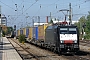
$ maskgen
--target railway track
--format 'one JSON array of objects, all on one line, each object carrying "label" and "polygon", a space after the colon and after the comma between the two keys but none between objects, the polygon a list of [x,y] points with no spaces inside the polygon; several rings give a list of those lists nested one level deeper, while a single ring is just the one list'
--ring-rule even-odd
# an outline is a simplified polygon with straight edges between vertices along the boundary
[{"label": "railway track", "polygon": [[80,40],[80,45],[87,46],[89,46],[90,48],[90,40]]},{"label": "railway track", "polygon": [[80,50],[87,52],[89,52],[90,54],[90,40],[80,40]]},{"label": "railway track", "polygon": [[34,60],[60,60],[60,59],[64,60],[68,60],[68,59],[61,57],[63,56],[57,56],[59,55],[52,52],[42,49],[39,48],[34,46],[34,45],[27,44],[27,45],[20,44],[17,40],[9,39],[9,40],[19,54],[22,58],[24,60],[31,60],[29,59]]},{"label": "railway track", "polygon": [[71,55],[65,55],[62,57],[64,57],[70,60],[90,60],[90,53],[82,51],[77,52],[79,53],[69,56]]},{"label": "railway track", "polygon": [[[9,38],[9,40],[10,42],[19,54],[22,58],[24,60],[30,59],[34,60],[32,59],[37,60],[39,60],[39,57],[36,55],[35,55],[27,50],[30,48],[26,48],[22,46],[15,41],[13,40],[14,41],[13,44]],[[22,52],[24,53],[21,53]]]},{"label": "railway track", "polygon": [[[90,53],[82,51],[80,51],[76,54],[72,55],[73,54],[64,54],[60,56],[57,56],[59,55],[52,52],[42,49],[39,47],[31,46],[33,45],[29,46],[31,45],[26,43],[26,45],[21,44],[16,41],[18,40],[11,39],[13,40],[9,39],[9,40],[12,44],[12,41],[15,48],[18,52],[20,56],[21,56],[23,60],[31,60],[29,59],[34,60],[90,60]],[[15,46],[16,44],[16,48]]]}]

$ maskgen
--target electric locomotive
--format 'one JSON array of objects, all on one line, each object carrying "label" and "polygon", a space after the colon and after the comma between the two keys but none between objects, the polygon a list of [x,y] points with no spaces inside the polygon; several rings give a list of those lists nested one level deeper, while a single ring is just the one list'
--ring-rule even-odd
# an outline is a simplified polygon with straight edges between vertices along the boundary
[{"label": "electric locomotive", "polygon": [[51,25],[53,26],[48,26],[45,31],[45,40],[44,45],[50,48],[51,49],[55,50],[53,51],[58,51],[59,54],[63,53],[67,53],[70,52],[71,54],[71,52],[75,53],[75,52],[79,51],[79,32],[77,26],[71,25]]}]

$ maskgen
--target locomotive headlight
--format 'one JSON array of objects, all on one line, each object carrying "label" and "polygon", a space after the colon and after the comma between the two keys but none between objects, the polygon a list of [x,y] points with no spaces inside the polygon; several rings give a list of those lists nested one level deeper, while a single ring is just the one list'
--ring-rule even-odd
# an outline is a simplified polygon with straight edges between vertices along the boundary
[{"label": "locomotive headlight", "polygon": [[74,43],[77,43],[77,40],[75,40]]},{"label": "locomotive headlight", "polygon": [[60,42],[63,43],[63,41]]},{"label": "locomotive headlight", "polygon": [[60,43],[64,43],[65,42],[61,40]]}]

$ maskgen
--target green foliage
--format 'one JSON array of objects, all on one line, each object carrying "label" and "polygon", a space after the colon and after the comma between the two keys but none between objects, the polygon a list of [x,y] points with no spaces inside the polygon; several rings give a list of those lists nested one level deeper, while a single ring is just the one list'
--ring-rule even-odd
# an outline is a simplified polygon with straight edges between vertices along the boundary
[{"label": "green foliage", "polygon": [[21,34],[19,37],[19,41],[20,43],[25,42],[25,35]]},{"label": "green foliage", "polygon": [[11,27],[7,27],[7,31],[6,34],[11,34],[11,31],[13,31],[13,28]]},{"label": "green foliage", "polygon": [[50,23],[53,23],[53,20],[51,18]]},{"label": "green foliage", "polygon": [[86,27],[85,31],[88,33],[90,33],[90,12],[88,16],[87,15]]},{"label": "green foliage", "polygon": [[5,31],[2,31],[2,36],[5,37]]},{"label": "green foliage", "polygon": [[[84,37],[86,39],[90,39],[90,11],[89,13],[88,11],[89,15],[87,15],[86,19],[85,16],[83,16],[80,18],[78,23],[74,23],[78,26],[80,33],[82,32],[82,28],[83,28],[85,33],[86,33]],[[82,34],[80,34],[80,38],[83,37]],[[85,27],[82,26],[84,26],[85,23]]]},{"label": "green foliage", "polygon": [[84,37],[84,39],[88,39],[86,40],[90,39],[90,32],[88,35],[87,33]]},{"label": "green foliage", "polygon": [[2,28],[1,30],[1,26],[0,29],[0,33],[1,31],[2,30],[2,36],[4,37],[6,35],[10,35],[13,30],[13,28],[11,27],[7,27],[7,29],[5,30]]},{"label": "green foliage", "polygon": [[86,21],[85,16],[82,16],[79,20],[79,22],[74,24],[77,25],[77,26],[79,29],[80,34],[82,32],[82,28],[84,24],[85,22],[86,24]]}]

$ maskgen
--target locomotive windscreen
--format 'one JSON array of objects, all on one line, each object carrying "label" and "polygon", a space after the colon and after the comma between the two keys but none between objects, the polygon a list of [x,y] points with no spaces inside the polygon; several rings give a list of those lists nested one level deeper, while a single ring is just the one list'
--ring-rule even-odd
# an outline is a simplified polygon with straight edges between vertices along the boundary
[{"label": "locomotive windscreen", "polygon": [[60,34],[67,34],[68,33],[68,29],[66,28],[60,28]]},{"label": "locomotive windscreen", "polygon": [[77,34],[77,28],[76,27],[68,26],[63,26],[65,27],[60,27],[60,40],[62,44],[64,41],[74,41],[72,42],[77,43],[78,37],[77,36],[78,32]]},{"label": "locomotive windscreen", "polygon": [[76,34],[77,33],[76,28],[60,28],[60,34]]},{"label": "locomotive windscreen", "polygon": [[69,29],[68,33],[71,34],[77,34],[76,28],[69,28]]}]

